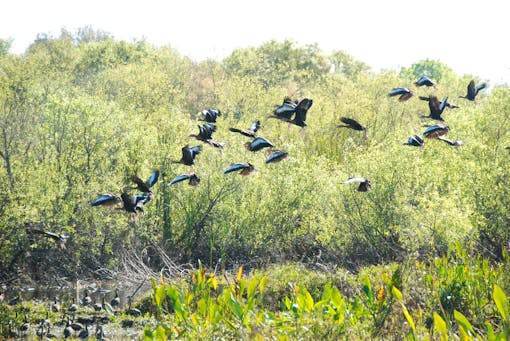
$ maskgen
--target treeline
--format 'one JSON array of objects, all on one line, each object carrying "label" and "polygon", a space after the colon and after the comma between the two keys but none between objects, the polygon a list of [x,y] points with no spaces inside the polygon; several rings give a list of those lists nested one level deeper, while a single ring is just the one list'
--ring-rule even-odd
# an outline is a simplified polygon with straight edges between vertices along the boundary
[{"label": "treeline", "polygon": [[[270,41],[257,47],[241,48],[222,60],[193,61],[169,47],[153,47],[144,41],[120,42],[105,33],[86,28],[74,33],[63,31],[59,37],[40,35],[22,56],[9,53],[10,41],[0,39],[0,255],[0,272],[3,282],[27,276],[37,280],[46,276],[94,276],[95,269],[114,267],[128,251],[143,254],[148,264],[157,268],[160,263],[154,245],[161,246],[176,263],[197,262],[216,264],[220,258],[226,267],[242,264],[253,266],[287,260],[333,263],[350,268],[413,257],[424,258],[446,252],[451,242],[462,241],[469,249],[498,259],[510,241],[509,228],[508,127],[510,108],[510,89],[502,85],[480,95],[475,104],[457,97],[464,94],[472,75],[457,76],[449,67],[437,61],[423,60],[399,71],[376,72],[341,50],[326,56],[317,45],[299,46],[291,41]],[[459,108],[443,113],[453,138],[466,141],[458,149],[437,141],[427,141],[423,149],[402,145],[410,135],[419,134],[433,121],[420,117],[429,113],[427,103],[414,98],[402,104],[387,95],[396,86],[407,86],[420,95],[448,96]],[[214,139],[228,143],[222,151],[205,145],[193,169],[202,180],[198,187],[182,184],[167,186],[172,178],[190,171],[188,166],[171,164],[180,158],[182,146],[201,144],[188,136],[198,131],[197,113],[209,107],[222,110]],[[130,178],[134,173],[145,179],[156,169],[162,173],[154,188],[155,199],[144,207],[145,215],[134,220],[125,211],[90,206],[90,202],[101,193],[119,193],[132,185]],[[227,131],[229,127],[247,127],[258,119],[262,126],[258,133],[289,153],[289,158],[277,164],[264,165],[267,154],[249,152],[243,146],[247,138]],[[308,128],[303,129],[267,118],[285,96],[314,99],[307,117]],[[336,128],[342,116],[353,117],[368,126],[368,140],[353,131]],[[222,173],[231,163],[252,162],[259,171],[247,177]],[[70,236],[63,250],[53,240],[26,232],[32,226]],[[360,175],[372,180],[372,192],[362,194],[342,181]],[[438,89],[415,88],[413,82],[424,74],[438,82]]]}]

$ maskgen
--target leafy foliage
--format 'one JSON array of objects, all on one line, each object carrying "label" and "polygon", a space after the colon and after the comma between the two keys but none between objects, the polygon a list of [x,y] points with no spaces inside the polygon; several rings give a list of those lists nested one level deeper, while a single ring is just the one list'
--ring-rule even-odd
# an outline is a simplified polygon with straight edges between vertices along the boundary
[{"label": "leafy foliage", "polygon": [[[162,283],[164,294],[156,303],[164,321],[166,312],[176,314],[185,331],[159,326],[149,335],[210,335],[211,330],[195,330],[195,320],[214,325],[223,318],[232,338],[240,335],[237,327],[255,335],[261,326],[290,325],[287,336],[301,336],[302,318],[335,321],[335,329],[324,329],[324,333],[342,334],[350,314],[338,311],[338,307],[364,312],[359,320],[373,321],[372,335],[395,317],[393,307],[398,301],[409,326],[409,337],[418,337],[424,322],[414,313],[426,305],[438,334],[452,333],[455,322],[470,336],[469,320],[476,332],[485,325],[480,318],[491,301],[490,292],[499,279],[493,268],[505,260],[510,242],[508,203],[509,89],[505,86],[482,92],[475,103],[456,99],[465,93],[470,76],[459,76],[439,61],[423,60],[399,71],[370,72],[367,66],[341,50],[327,56],[315,45],[298,46],[293,41],[270,41],[258,47],[240,48],[221,61],[194,62],[171,48],[156,48],[144,41],[124,42],[86,27],[76,34],[63,31],[59,38],[40,35],[23,56],[9,54],[9,40],[0,40],[0,255],[0,276],[4,282],[16,278],[38,280],[58,276],[77,277],[93,274],[99,267],[116,268],[123,250],[145,254],[150,266],[159,270],[161,263],[148,245],[161,245],[170,257],[184,263],[222,264],[228,269],[244,265],[245,269],[289,260],[325,266],[331,264],[356,272],[374,265],[417,262],[423,271],[437,271],[418,287],[434,300],[406,302],[407,288],[395,285],[375,286],[366,281],[364,294],[340,297],[334,286],[293,286],[294,292],[283,301],[285,314],[252,312],[252,308],[261,302],[260,278],[248,283],[236,278],[221,291],[206,274],[196,275],[201,287],[189,289],[193,297],[185,300],[188,294]],[[403,145],[409,136],[422,133],[424,126],[436,123],[424,117],[429,112],[425,103],[414,98],[404,103],[388,97],[389,90],[400,85],[411,87],[416,78],[426,75],[438,82],[438,89],[413,88],[416,96],[444,95],[460,107],[442,113],[450,128],[449,137],[466,141],[460,148],[429,138],[422,149]],[[197,131],[199,111],[210,108],[222,110],[213,139],[227,143],[221,150],[205,143],[193,169],[201,179],[200,186],[168,185],[170,180],[189,171],[188,166],[171,162],[180,158],[182,146],[194,143],[188,135]],[[101,193],[119,194],[131,186],[132,174],[149,174],[155,169],[161,170],[161,180],[153,187],[154,199],[144,207],[144,215],[134,218],[121,210],[90,206],[90,202]],[[261,120],[259,134],[290,154],[280,163],[266,164],[264,151],[251,153],[244,148],[246,137],[228,132],[228,127],[248,127],[256,120]],[[305,130],[268,117],[285,97],[313,99]],[[70,235],[66,250],[59,250],[52,240],[37,238],[25,229],[33,225]],[[222,173],[231,163],[252,162],[258,171],[247,177]],[[352,117],[367,126],[367,140],[355,130],[337,128],[341,117]],[[371,192],[359,192],[345,179],[364,176],[372,182]],[[480,270],[469,277],[471,262]],[[319,322],[308,327],[318,332],[323,328]],[[462,252],[450,246],[454,243],[465,245]],[[386,292],[386,299],[378,302],[377,293]]]}]

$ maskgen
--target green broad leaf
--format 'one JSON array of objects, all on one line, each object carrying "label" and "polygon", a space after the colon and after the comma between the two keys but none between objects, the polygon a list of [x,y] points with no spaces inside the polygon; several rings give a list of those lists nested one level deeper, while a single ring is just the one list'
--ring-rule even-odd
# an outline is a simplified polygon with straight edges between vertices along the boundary
[{"label": "green broad leaf", "polygon": [[405,307],[402,303],[403,313],[410,327],[413,332],[414,334],[415,332],[415,325],[414,320],[410,314],[409,313],[406,307]]},{"label": "green broad leaf", "polygon": [[504,291],[496,284],[494,284],[493,297],[494,300],[497,308],[500,314],[504,321],[508,321],[508,312],[507,297]]},{"label": "green broad leaf", "polygon": [[241,280],[243,273],[243,266],[240,266],[238,270],[236,278],[236,282],[239,282]]},{"label": "green broad leaf", "polygon": [[442,341],[446,341],[448,340],[447,327],[446,323],[442,317],[438,314],[435,312],[433,313],[434,327],[435,331],[439,333],[441,335],[440,340]]},{"label": "green broad leaf", "polygon": [[303,307],[306,312],[310,312],[313,311],[314,306],[314,302],[313,298],[309,292],[309,291],[304,288],[302,289],[302,293],[304,297],[304,307]]},{"label": "green broad leaf", "polygon": [[210,287],[214,289],[212,290],[217,290],[218,285],[218,281],[216,277],[216,276],[213,275],[213,276],[208,279],[207,282],[209,286]]},{"label": "green broad leaf", "polygon": [[393,286],[392,287],[392,293],[396,299],[397,298],[398,300],[402,300],[403,296],[401,292],[397,287]]},{"label": "green broad leaf", "polygon": [[165,294],[165,289],[164,284],[162,284],[157,287],[154,294],[155,302],[158,307],[161,308],[162,304],[163,301],[166,295]]},{"label": "green broad leaf", "polygon": [[259,292],[262,297],[267,281],[267,277],[265,276],[263,276],[260,281],[259,284]]},{"label": "green broad leaf", "polygon": [[332,303],[338,308],[343,307],[344,305],[344,299],[338,288],[334,287],[332,289]]},{"label": "green broad leaf", "polygon": [[367,296],[373,299],[373,293],[371,283],[368,277],[365,277],[364,280],[363,290]]},{"label": "green broad leaf", "polygon": [[454,319],[456,320],[459,325],[459,330],[461,333],[461,337],[464,333],[464,337],[461,338],[464,340],[472,340],[472,337],[469,335],[473,335],[475,334],[474,329],[471,324],[468,320],[463,314],[456,310],[454,310]]},{"label": "green broad leaf", "polygon": [[292,302],[291,301],[288,297],[285,297],[283,301],[284,304],[286,309],[289,310],[291,309]]},{"label": "green broad leaf", "polygon": [[146,328],[144,331],[144,339],[145,341],[149,341],[154,340],[154,336],[152,331],[150,329]]},{"label": "green broad leaf", "polygon": [[473,339],[468,333],[462,325],[459,325],[458,328],[460,336],[460,339],[463,341],[472,341]]},{"label": "green broad leaf", "polygon": [[201,298],[197,303],[197,310],[200,315],[204,317],[206,316],[207,312],[207,303],[205,299],[203,298]]},{"label": "green broad leaf", "polygon": [[229,302],[229,306],[231,310],[237,318],[241,321],[243,320],[244,315],[243,308],[239,302],[237,301],[233,295],[232,293]]},{"label": "green broad leaf", "polygon": [[166,340],[168,339],[168,335],[166,330],[163,326],[159,325],[156,329],[154,334],[154,338],[157,340]]},{"label": "green broad leaf", "polygon": [[253,297],[258,286],[259,282],[256,278],[254,278],[249,282],[247,290],[247,298],[249,299],[253,298]]}]

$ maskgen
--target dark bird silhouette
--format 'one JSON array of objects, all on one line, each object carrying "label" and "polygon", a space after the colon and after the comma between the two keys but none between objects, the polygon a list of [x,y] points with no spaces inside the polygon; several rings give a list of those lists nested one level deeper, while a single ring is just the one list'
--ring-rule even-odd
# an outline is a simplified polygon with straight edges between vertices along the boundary
[{"label": "dark bird silhouette", "polygon": [[240,130],[242,129],[233,128],[229,128],[230,131],[240,133],[241,135],[253,138],[255,138],[255,133],[259,130],[260,126],[260,121],[256,121],[255,123],[254,121],[249,129]]},{"label": "dark bird silhouette", "polygon": [[442,124],[438,124],[429,127],[424,131],[422,135],[427,138],[432,139],[436,139],[440,136],[448,134],[449,128],[447,125]]},{"label": "dark bird silhouette", "polygon": [[428,116],[422,116],[424,117],[428,117],[437,120],[444,121],[442,117],[441,116],[446,107],[454,108],[458,107],[448,103],[448,97],[445,97],[440,103],[436,96],[431,96],[427,97],[421,96],[419,98],[424,101],[428,101],[429,105],[430,115]]},{"label": "dark bird silhouette", "polygon": [[283,102],[281,105],[275,104],[276,109],[274,111],[272,116],[269,117],[274,118],[275,118],[287,121],[291,119],[292,115],[295,113],[298,102],[297,100],[293,100],[289,97],[285,97]]},{"label": "dark bird silhouette", "polygon": [[412,97],[414,96],[414,92],[411,90],[405,87],[398,87],[393,89],[392,89],[389,94],[389,97],[399,96],[399,99],[397,99],[401,102],[404,102],[408,100]]},{"label": "dark bird silhouette", "polygon": [[115,291],[115,296],[111,301],[110,303],[112,308],[114,308],[120,306],[120,298],[118,292],[118,288],[116,288]]},{"label": "dark bird silhouette", "polygon": [[59,234],[31,226],[27,226],[27,231],[28,233],[39,234],[52,239],[60,245],[58,246],[62,249],[66,249],[66,244],[67,240],[69,237],[69,235]]},{"label": "dark bird silhouette", "polygon": [[99,303],[95,301],[94,302],[93,307],[94,311],[98,312],[101,311],[102,307],[103,306]]},{"label": "dark bird silhouette", "polygon": [[79,332],[78,337],[78,338],[83,339],[88,339],[89,335],[89,330],[88,332],[89,325],[87,324],[86,323],[85,328],[84,328]]},{"label": "dark bird silhouette", "polygon": [[424,141],[422,137],[418,135],[414,135],[409,137],[408,140],[404,145],[409,145],[418,147],[422,147],[424,145]]},{"label": "dark bird silhouette", "polygon": [[338,125],[337,128],[347,128],[359,131],[363,131],[363,136],[366,140],[368,138],[366,133],[367,129],[366,127],[360,124],[360,123],[353,119],[345,117],[341,117],[340,121],[346,124],[344,125]]},{"label": "dark bird silhouette", "polygon": [[119,197],[114,194],[110,193],[105,193],[107,194],[102,194],[100,195],[95,199],[91,202],[91,206],[114,206],[119,205],[123,202],[122,201]]},{"label": "dark bird silhouette", "polygon": [[289,123],[299,126],[303,128],[307,126],[306,122],[306,116],[308,111],[311,107],[313,103],[313,100],[306,98],[299,102],[299,103],[297,107],[296,108],[294,119],[290,120]]},{"label": "dark bird silhouette", "polygon": [[236,171],[240,171],[239,174],[243,176],[249,175],[255,171],[255,167],[250,163],[236,163],[234,164],[233,164],[228,168],[224,171],[224,174],[228,174],[228,173]]},{"label": "dark bird silhouette", "polygon": [[54,302],[51,306],[51,308],[52,312],[56,313],[60,311],[60,305],[57,301],[57,297],[54,297]]},{"label": "dark bird silhouette", "polygon": [[190,134],[189,136],[195,138],[200,141],[204,142],[211,145],[211,146],[219,148],[223,148],[225,144],[224,142],[219,142],[215,141],[212,139],[212,135],[216,130],[216,126],[210,123],[207,123],[203,125],[198,125],[199,130],[199,134]]},{"label": "dark bird silhouette", "polygon": [[171,161],[174,163],[180,163],[185,165],[190,166],[194,165],[194,160],[197,155],[202,151],[202,146],[198,145],[199,146],[189,147],[189,145],[187,145],[182,148],[182,158],[178,161]]},{"label": "dark bird silhouette", "polygon": [[212,139],[212,135],[216,130],[217,129],[215,125],[210,123],[206,123],[202,125],[198,125],[199,130],[199,134],[191,134],[188,136],[196,138],[198,140],[203,142],[207,142]]},{"label": "dark bird silhouette", "polygon": [[113,307],[109,304],[111,303],[105,302],[105,297],[103,297],[102,300],[102,309],[106,312],[112,315],[114,314],[114,312]]},{"label": "dark bird silhouette", "polygon": [[460,146],[464,144],[464,142],[460,140],[452,140],[445,138],[441,136],[440,136],[436,139],[443,141],[452,146]]},{"label": "dark bird silhouette", "polygon": [[132,175],[131,180],[137,185],[135,188],[144,193],[148,193],[152,191],[151,190],[150,188],[158,181],[159,176],[159,172],[158,170],[154,170],[150,176],[147,181],[144,181],[136,175]]},{"label": "dark bird silhouette", "polygon": [[[306,121],[307,112],[311,107],[313,103],[313,100],[306,98],[297,103],[289,98],[285,97],[283,105],[277,107],[273,114],[268,118],[276,118],[289,123],[299,126],[303,128],[307,126]],[[294,118],[291,118],[293,114],[294,114]]]},{"label": "dark bird silhouette", "polygon": [[265,161],[266,164],[277,162],[278,162],[288,157],[288,153],[286,151],[278,150],[271,150],[269,156]]},{"label": "dark bird silhouette", "polygon": [[197,186],[200,182],[200,178],[193,172],[192,172],[188,174],[183,174],[178,176],[172,180],[169,184],[169,185],[173,185],[180,182],[187,180],[189,180],[189,185],[193,186]]},{"label": "dark bird silhouette", "polygon": [[73,335],[74,331],[70,325],[69,317],[68,316],[65,327],[63,331],[63,335],[65,339],[69,338]]},{"label": "dark bird silhouette", "polygon": [[419,87],[423,86],[432,87],[437,87],[437,84],[429,78],[425,76],[422,76],[421,78],[417,80],[414,84]]},{"label": "dark bird silhouette", "polygon": [[467,87],[467,94],[464,96],[459,96],[459,98],[463,98],[467,99],[471,101],[475,101],[476,96],[478,95],[479,91],[487,87],[487,83],[483,83],[477,86],[475,86],[475,84],[474,80],[471,80]]},{"label": "dark bird silhouette", "polygon": [[253,141],[245,143],[246,148],[251,151],[258,151],[264,148],[269,147],[274,147],[273,143],[272,143],[268,140],[262,137],[256,137]]},{"label": "dark bird silhouette", "polygon": [[350,178],[346,181],[342,183],[344,184],[355,183],[360,183],[360,184],[357,189],[357,191],[364,192],[369,192],[371,189],[371,183],[369,180],[362,177],[358,177],[354,178]]},{"label": "dark bird silhouette", "polygon": [[90,305],[92,301],[92,298],[90,297],[88,289],[85,289],[84,292],[84,297],[82,299],[82,305],[85,306],[85,307]]},{"label": "dark bird silhouette", "polygon": [[110,193],[106,194],[99,195],[96,199],[91,202],[91,206],[120,206],[117,208],[123,209],[128,212],[133,213],[138,213],[143,212],[142,206],[154,199],[154,195],[152,191],[147,192],[149,193],[143,193],[132,196],[125,192],[121,194],[120,198],[115,195]]},{"label": "dark bird silhouette", "polygon": [[143,211],[143,207],[142,209],[143,204],[151,200],[145,194],[132,196],[126,192],[123,192],[121,195],[122,202],[124,210],[130,213],[136,213],[134,214],[142,213]]},{"label": "dark bird silhouette", "polygon": [[67,310],[72,313],[75,313],[77,311],[78,307],[75,302],[75,298],[72,299],[72,304],[69,306]]},{"label": "dark bird silhouette", "polygon": [[201,117],[199,117],[199,120],[204,121],[211,123],[216,123],[218,117],[222,114],[220,110],[211,108],[211,109],[202,110],[201,115]]}]

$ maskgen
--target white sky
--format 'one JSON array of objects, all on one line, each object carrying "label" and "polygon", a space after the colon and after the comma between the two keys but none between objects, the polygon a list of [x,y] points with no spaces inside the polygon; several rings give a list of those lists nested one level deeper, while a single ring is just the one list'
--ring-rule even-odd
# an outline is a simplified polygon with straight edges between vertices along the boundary
[{"label": "white sky", "polygon": [[316,42],[326,54],[334,50],[343,50],[371,66],[374,70],[399,68],[427,58],[442,61],[459,74],[471,74],[494,83],[510,82],[510,3],[506,0],[425,0],[352,0],[346,1],[324,0],[307,1],[297,0],[241,0],[233,1],[181,0],[177,1],[149,0],[84,0],[80,1],[38,0],[9,0],[0,5],[0,38],[14,38],[12,52],[21,53],[33,42],[39,32],[59,36],[62,27],[73,33],[80,27],[91,26],[95,30],[107,31],[119,40],[145,39],[154,45],[170,45],[181,53],[197,60],[208,58],[223,58],[236,48],[254,46],[270,40],[293,39],[299,46]]}]

